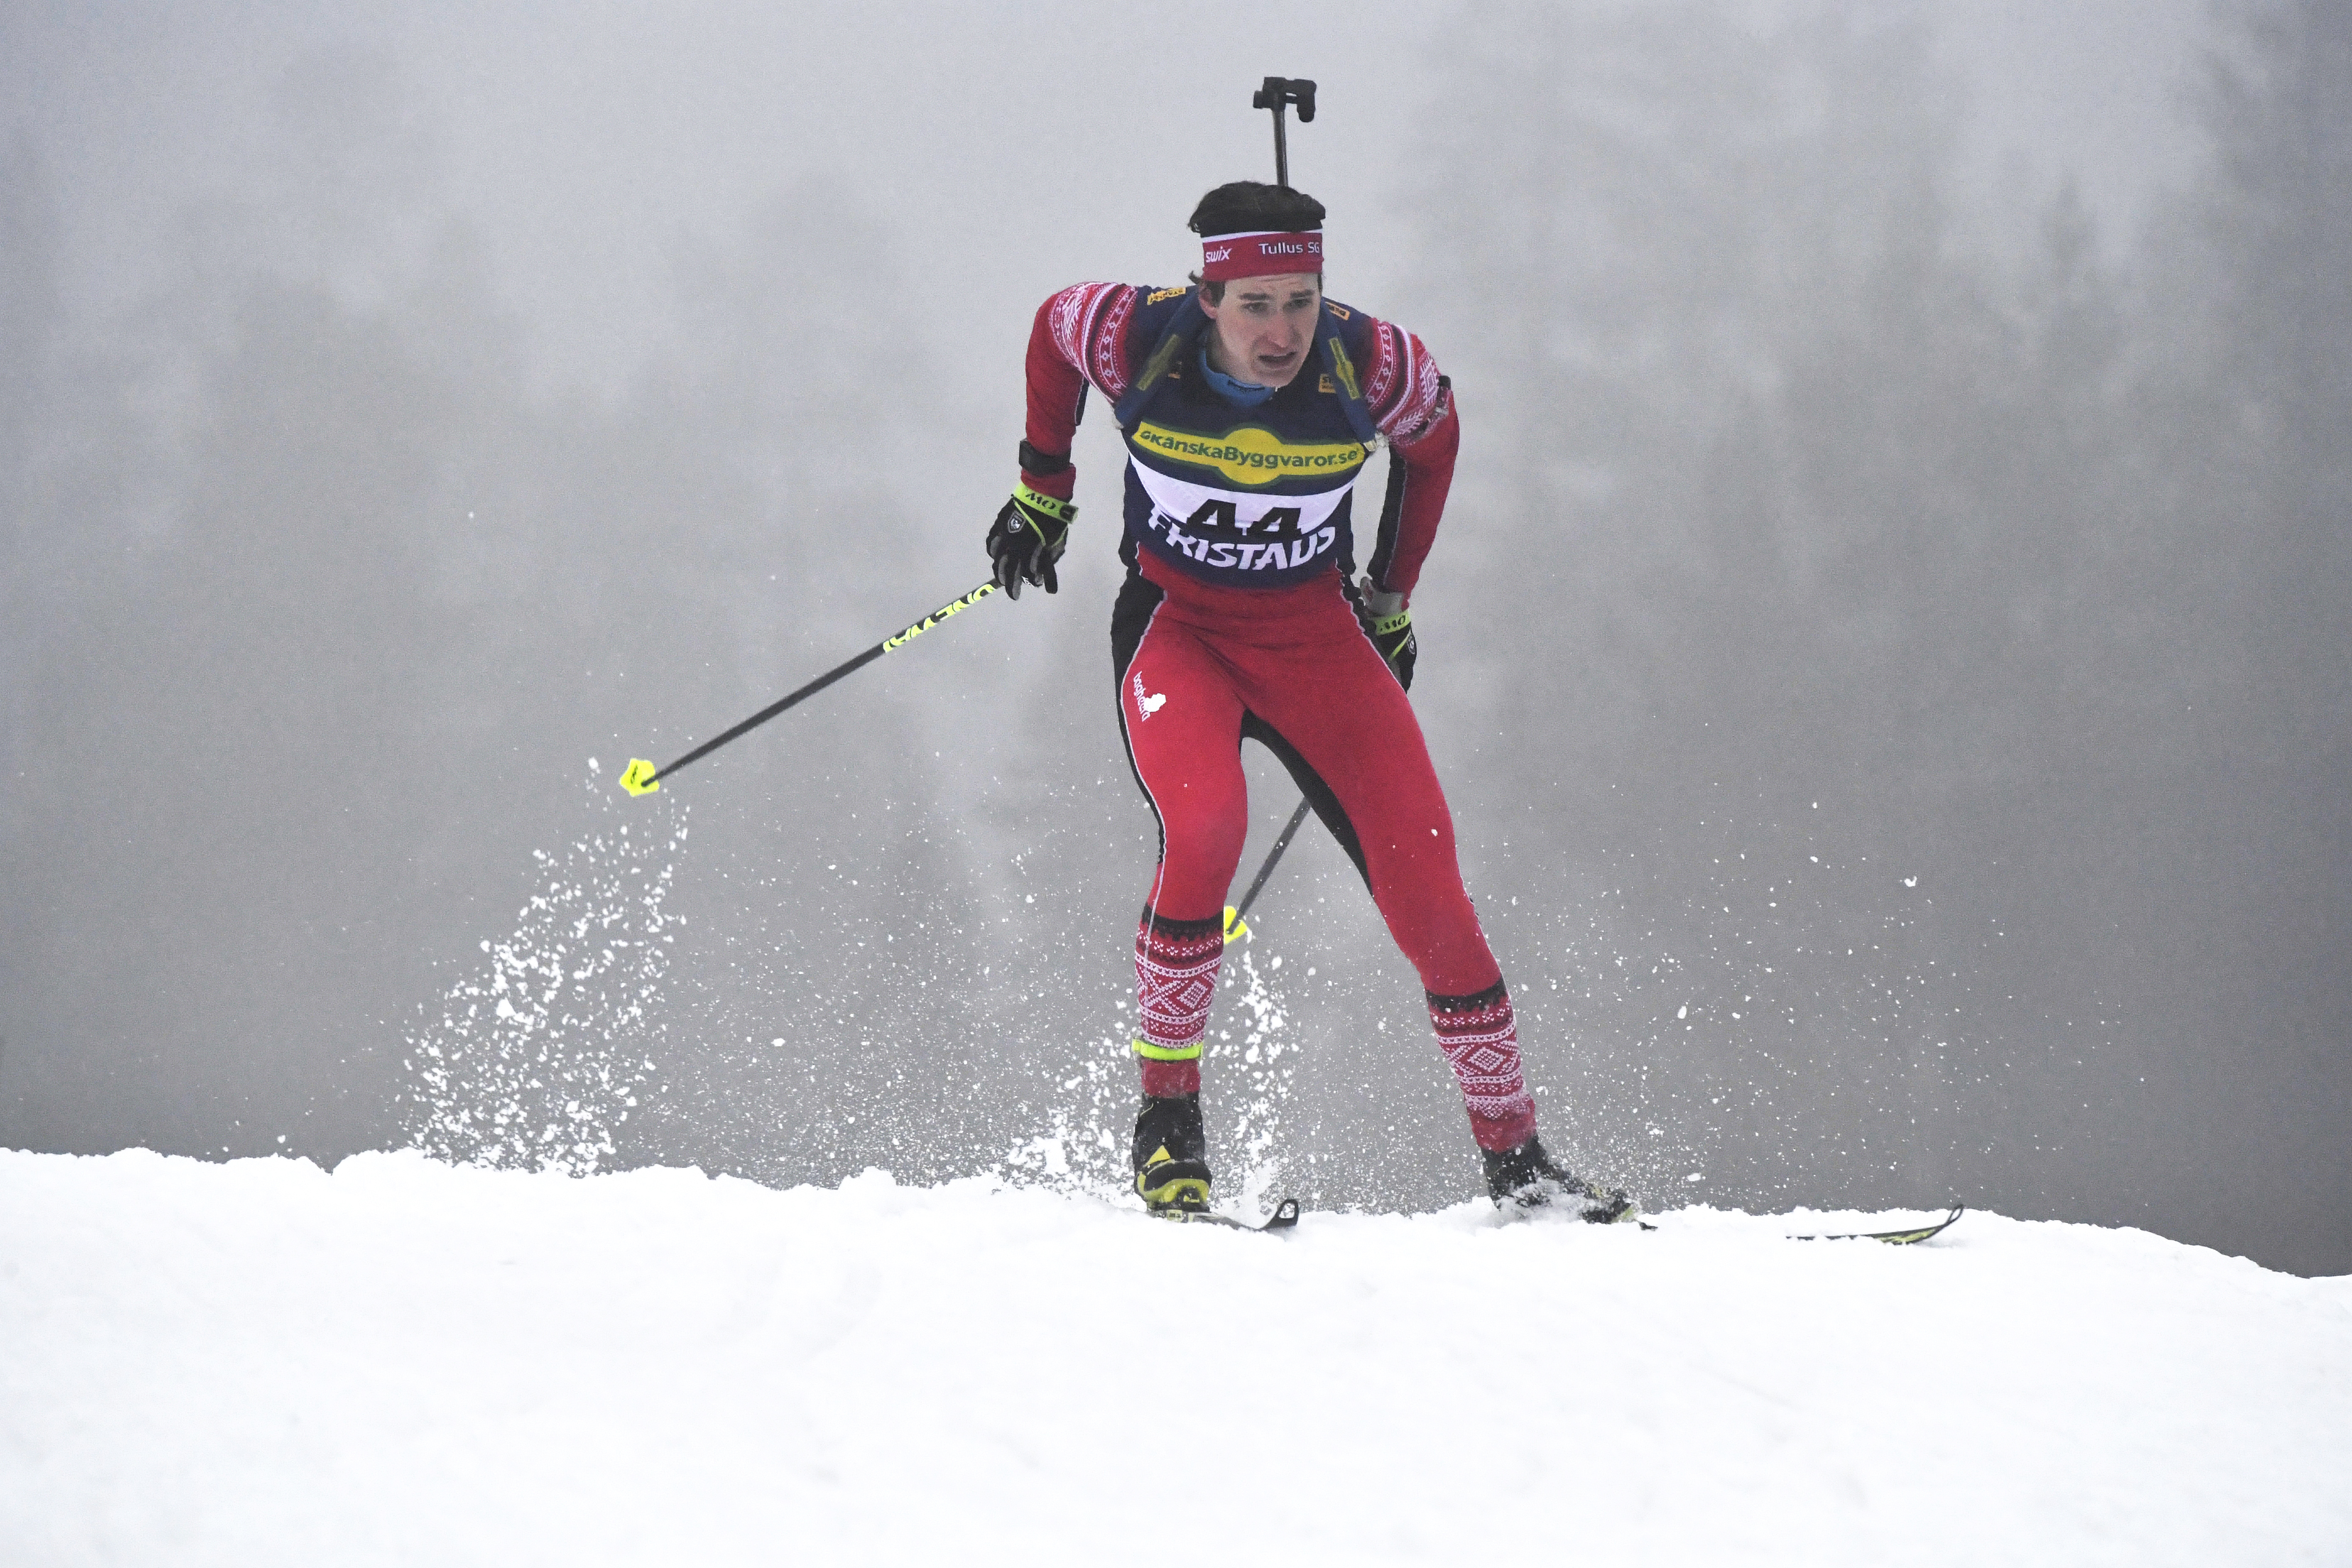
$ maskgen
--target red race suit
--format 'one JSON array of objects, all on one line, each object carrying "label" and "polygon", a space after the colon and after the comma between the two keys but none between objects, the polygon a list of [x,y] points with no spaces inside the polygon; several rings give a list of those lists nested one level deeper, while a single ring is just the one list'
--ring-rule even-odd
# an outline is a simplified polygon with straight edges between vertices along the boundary
[{"label": "red race suit", "polygon": [[1441,1046],[1455,1069],[1478,1144],[1492,1151],[1517,1147],[1535,1132],[1508,995],[1462,881],[1450,813],[1405,689],[1365,629],[1353,577],[1352,500],[1357,478],[1377,445],[1391,451],[1390,477],[1365,574],[1375,593],[1410,596],[1434,537],[1458,449],[1459,420],[1448,383],[1412,333],[1340,304],[1323,302],[1309,363],[1271,396],[1220,391],[1203,356],[1210,323],[1192,289],[1085,283],[1057,292],[1038,310],[1027,353],[1026,484],[1067,500],[1076,482],[1065,461],[1090,388],[1112,404],[1129,452],[1122,555],[1130,568],[1112,618],[1121,730],[1134,773],[1160,823],[1162,847],[1136,939],[1144,1091],[1159,1095],[1198,1092],[1200,1056],[1223,951],[1223,911],[1247,832],[1247,798],[1238,743],[1255,737],[1276,752],[1359,868],[1394,938],[1421,977]]}]

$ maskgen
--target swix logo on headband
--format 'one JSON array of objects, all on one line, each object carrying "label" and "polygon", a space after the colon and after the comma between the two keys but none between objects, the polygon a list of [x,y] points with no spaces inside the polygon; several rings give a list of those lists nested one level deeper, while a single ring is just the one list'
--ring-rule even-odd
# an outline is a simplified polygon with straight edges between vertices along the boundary
[{"label": "swix logo on headband", "polygon": [[1324,270],[1325,260],[1321,231],[1259,232],[1213,237],[1203,241],[1203,281],[1223,281],[1247,277]]}]

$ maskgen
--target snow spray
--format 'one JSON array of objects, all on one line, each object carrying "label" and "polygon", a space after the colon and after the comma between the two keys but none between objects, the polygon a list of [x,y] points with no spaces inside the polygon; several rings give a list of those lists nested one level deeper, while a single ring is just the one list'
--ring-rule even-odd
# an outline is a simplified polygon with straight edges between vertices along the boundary
[{"label": "snow spray", "polygon": [[[1229,993],[1228,1026],[1213,1031],[1203,1053],[1203,1098],[1220,1207],[1264,1209],[1297,1177],[1285,1167],[1285,1153],[1298,1150],[1293,1077],[1298,1041],[1293,1037],[1284,996],[1272,979],[1284,961],[1275,955],[1262,969],[1249,945],[1230,942],[1220,989]],[[994,1174],[1013,1184],[1039,1184],[1108,1197],[1132,1191],[1129,1142],[1137,1103],[1136,1072],[1124,1040],[1107,1040],[1056,1085],[1057,1095],[1046,1112],[1046,1128],[1007,1152]]]},{"label": "snow spray", "polygon": [[[685,807],[665,800],[666,821],[656,824],[634,806],[635,824],[603,824],[559,855],[538,849],[539,883],[505,940],[480,942],[488,963],[443,993],[436,1020],[408,1034],[403,1123],[408,1144],[439,1159],[489,1167],[590,1173],[615,1152],[614,1137],[658,1069],[652,1052],[662,1031],[656,1009],[679,918],[665,909],[687,827]],[[609,816],[615,809],[591,758],[586,790],[592,810]]]}]

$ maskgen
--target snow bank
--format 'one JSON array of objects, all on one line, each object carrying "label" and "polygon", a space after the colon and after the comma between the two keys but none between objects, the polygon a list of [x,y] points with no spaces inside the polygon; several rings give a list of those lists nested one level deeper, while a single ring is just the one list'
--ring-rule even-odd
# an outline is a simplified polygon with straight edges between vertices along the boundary
[{"label": "snow bank", "polygon": [[913,1191],[874,1173],[835,1190],[776,1191],[676,1170],[572,1179],[445,1167],[414,1155],[209,1164],[132,1152],[98,1160],[0,1152],[0,1557],[12,1564],[1032,1563],[2276,1563],[2352,1559],[2352,1279],[2302,1280],[2145,1234],[1972,1215],[1925,1247],[1784,1240],[1819,1224],[1689,1210],[1649,1234],[1557,1224],[1500,1225],[1475,1205],[1418,1217],[1312,1215],[1288,1238],[1165,1226],[1090,1199],[968,1183]]}]

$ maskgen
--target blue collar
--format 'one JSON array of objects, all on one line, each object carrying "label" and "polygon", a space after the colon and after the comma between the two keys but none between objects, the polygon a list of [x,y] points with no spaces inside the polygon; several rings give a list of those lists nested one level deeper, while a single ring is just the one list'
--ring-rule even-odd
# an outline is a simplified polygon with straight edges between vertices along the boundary
[{"label": "blue collar", "polygon": [[1276,388],[1242,382],[1218,372],[1211,364],[1204,346],[1200,356],[1201,368],[1210,387],[1228,401],[1244,407],[1256,406],[1274,396]]}]

